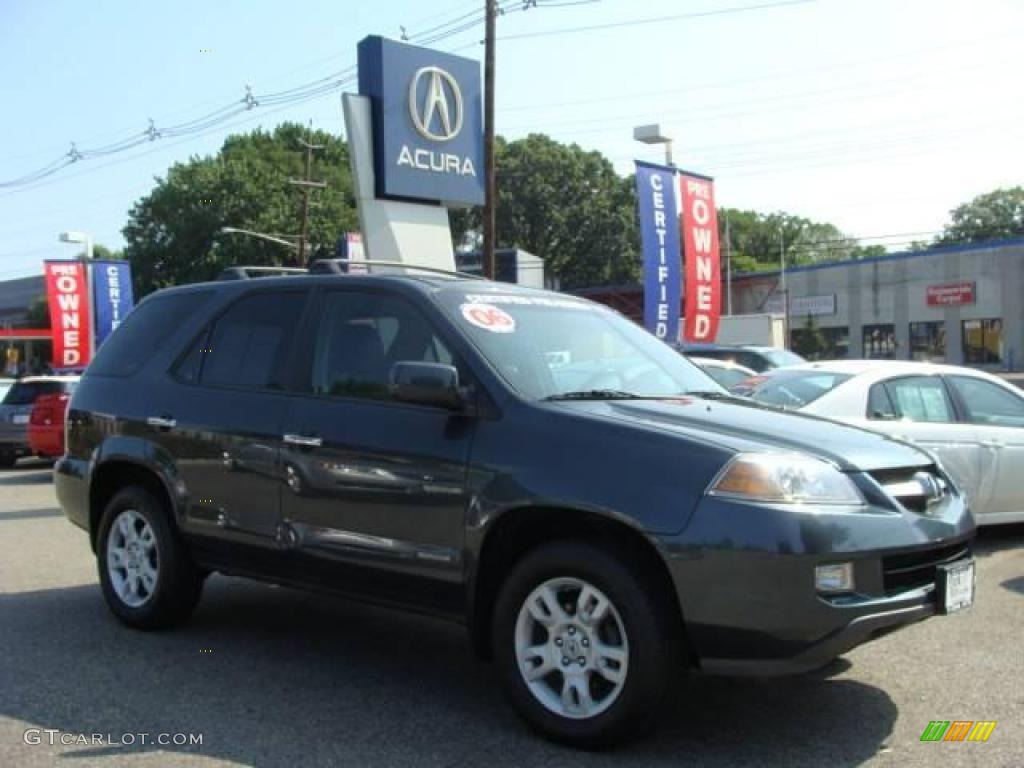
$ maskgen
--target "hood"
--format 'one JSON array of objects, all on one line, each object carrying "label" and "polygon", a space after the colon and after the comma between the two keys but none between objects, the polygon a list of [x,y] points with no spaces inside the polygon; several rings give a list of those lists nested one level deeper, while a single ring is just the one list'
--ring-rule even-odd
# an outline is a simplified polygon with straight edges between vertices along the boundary
[{"label": "hood", "polygon": [[788,451],[804,453],[830,461],[846,471],[873,471],[881,469],[924,466],[933,462],[929,456],[916,448],[883,435],[819,417],[779,410],[736,399],[720,400],[695,397],[661,400],[558,401],[550,404],[588,417],[635,423],[646,428],[657,428],[696,441],[710,442],[737,451]]}]

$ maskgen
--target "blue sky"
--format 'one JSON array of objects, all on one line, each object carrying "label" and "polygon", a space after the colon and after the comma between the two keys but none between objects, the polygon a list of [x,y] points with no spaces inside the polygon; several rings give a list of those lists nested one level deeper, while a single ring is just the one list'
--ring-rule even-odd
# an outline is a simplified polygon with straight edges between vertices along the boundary
[{"label": "blue sky", "polygon": [[[634,157],[658,160],[662,150],[632,142],[632,126],[659,121],[675,140],[676,163],[716,177],[719,205],[791,212],[834,223],[850,234],[895,247],[911,239],[929,239],[956,204],[995,187],[1024,184],[1024,55],[1024,4],[1018,0],[814,0],[778,5],[769,0],[598,0],[545,0],[523,12],[519,0],[504,0],[509,12],[498,20],[497,129],[512,138],[536,131],[604,152],[626,174]],[[241,99],[248,83],[258,95],[301,85],[355,64],[355,44],[366,34],[414,34],[474,12],[484,1],[338,0],[199,0],[152,1],[0,0],[0,182],[21,176],[58,158],[75,142],[80,149],[94,148],[139,133],[152,117],[158,127],[190,119]],[[161,139],[109,157],[80,162],[26,189],[0,189],[0,279],[39,273],[41,259],[73,255],[55,239],[64,228],[91,231],[97,241],[118,248],[128,209],[175,162],[215,152],[227,133],[294,120],[342,134],[340,96],[332,92],[300,105],[257,108],[200,137]],[[435,44],[482,60],[482,24]]]}]

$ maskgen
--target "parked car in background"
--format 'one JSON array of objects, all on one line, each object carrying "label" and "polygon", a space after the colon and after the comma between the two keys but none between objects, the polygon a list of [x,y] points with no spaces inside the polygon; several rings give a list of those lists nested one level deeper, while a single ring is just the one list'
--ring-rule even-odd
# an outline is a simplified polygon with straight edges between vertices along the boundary
[{"label": "parked car in background", "polygon": [[0,404],[0,467],[13,467],[19,457],[29,455],[31,451],[28,440],[28,428],[33,407],[37,398],[43,395],[71,393],[79,381],[78,376],[35,376],[17,380],[7,392]]},{"label": "parked car in background", "polygon": [[853,360],[813,363],[768,372],[733,387],[731,391],[766,404],[832,418],[917,443],[938,457],[957,484],[963,489],[979,524],[1024,522],[1024,392],[994,375],[963,367],[899,361]]},{"label": "parked car in background", "polygon": [[681,343],[672,346],[678,351],[688,356],[721,360],[733,362],[757,372],[804,363],[806,359],[793,352],[779,347],[749,345],[699,344]]},{"label": "parked car in background", "polygon": [[[66,452],[53,469],[56,494],[69,519],[88,533],[103,594],[112,612],[128,626],[153,629],[181,623],[193,611],[208,573],[219,571],[338,592],[464,621],[476,652],[495,661],[496,675],[519,714],[546,736],[576,745],[600,746],[636,736],[657,716],[676,711],[665,697],[690,668],[736,674],[779,674],[814,669],[863,642],[919,620],[965,608],[973,601],[972,519],[953,483],[923,450],[870,432],[774,409],[730,396],[702,371],[638,326],[606,307],[561,294],[428,271],[424,274],[313,275],[234,280],[168,289],[145,298],[101,347],[71,401]],[[933,480],[926,493],[908,481],[919,476]]]},{"label": "parked car in background", "polygon": [[31,412],[27,432],[30,453],[41,457],[55,459],[64,453],[65,426],[67,409],[71,396],[71,392],[63,391],[55,393],[41,395],[36,399]]},{"label": "parked car in background", "polygon": [[697,365],[721,386],[728,389],[740,382],[755,376],[756,372],[744,366],[729,360],[720,360],[712,358],[695,357],[691,356],[690,361]]}]

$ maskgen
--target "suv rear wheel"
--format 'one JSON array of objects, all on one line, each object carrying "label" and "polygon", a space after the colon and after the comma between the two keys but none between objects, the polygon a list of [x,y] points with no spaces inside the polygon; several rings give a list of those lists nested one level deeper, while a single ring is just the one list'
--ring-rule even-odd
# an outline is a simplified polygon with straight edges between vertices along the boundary
[{"label": "suv rear wheel", "polygon": [[661,596],[621,557],[604,548],[586,543],[556,542],[539,547],[514,567],[502,587],[495,610],[492,639],[497,671],[516,710],[533,727],[549,738],[576,746],[601,748],[639,736],[657,721],[680,666],[670,618]]},{"label": "suv rear wheel", "polygon": [[122,622],[139,629],[155,629],[169,627],[184,621],[193,611],[201,592],[203,580],[169,523],[164,505],[148,490],[139,486],[129,486],[116,493],[105,508],[98,533],[97,552],[100,582],[108,606]]}]

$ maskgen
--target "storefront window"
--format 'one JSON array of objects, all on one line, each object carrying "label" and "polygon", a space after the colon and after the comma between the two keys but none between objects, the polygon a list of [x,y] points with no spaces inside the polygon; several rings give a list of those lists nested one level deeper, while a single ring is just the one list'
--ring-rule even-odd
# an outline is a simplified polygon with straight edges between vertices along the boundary
[{"label": "storefront window", "polygon": [[934,321],[930,322],[910,322],[910,343],[911,359],[917,361],[924,361],[940,363],[945,362],[945,349],[946,341],[945,326],[943,321]]},{"label": "storefront window", "polygon": [[896,346],[894,324],[881,324],[877,325],[863,325],[863,358],[868,359],[893,359],[896,355]]},{"label": "storefront window", "polygon": [[964,362],[968,364],[986,364],[1001,363],[1003,359],[1003,334],[1002,319],[966,320],[962,322],[962,337],[964,357]]},{"label": "storefront window", "polygon": [[830,328],[806,327],[794,328],[791,333],[791,347],[792,351],[811,361],[820,360],[843,359],[847,358],[849,354],[849,327],[834,327]]}]

